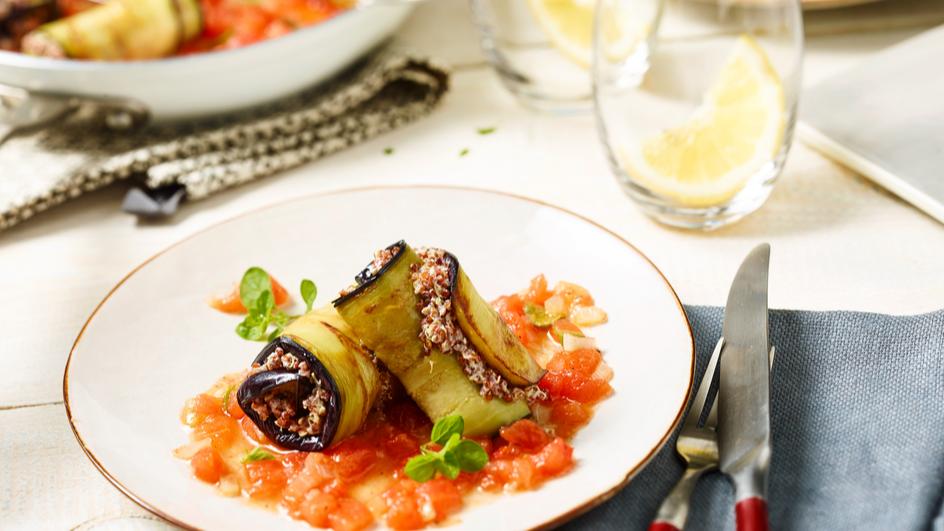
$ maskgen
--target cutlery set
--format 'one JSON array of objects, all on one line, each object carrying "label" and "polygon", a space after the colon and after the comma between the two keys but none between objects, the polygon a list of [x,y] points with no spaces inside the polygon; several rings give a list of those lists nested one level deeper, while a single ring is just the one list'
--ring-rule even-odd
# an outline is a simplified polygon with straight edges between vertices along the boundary
[{"label": "cutlery set", "polygon": [[680,431],[676,446],[677,451],[687,465],[683,476],[665,499],[649,529],[653,531],[683,530],[688,513],[690,497],[699,478],[707,471],[718,469],[729,477],[734,484],[736,524],[738,531],[767,531],[769,527],[766,499],[767,474],[770,455],[769,396],[769,378],[774,356],[774,349],[769,343],[767,293],[770,247],[764,243],[752,250],[741,265],[731,286],[725,310],[722,334],[714,350]]}]

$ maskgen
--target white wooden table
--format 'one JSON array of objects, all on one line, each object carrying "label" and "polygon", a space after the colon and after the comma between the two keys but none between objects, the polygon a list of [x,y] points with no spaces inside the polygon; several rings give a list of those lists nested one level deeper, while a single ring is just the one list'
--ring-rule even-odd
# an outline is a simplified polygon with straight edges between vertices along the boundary
[{"label": "white wooden table", "polygon": [[[859,310],[900,314],[924,312],[944,307],[944,227],[880,190],[801,145],[796,145],[779,184],[764,209],[735,225],[709,234],[673,231],[654,224],[631,205],[611,175],[589,116],[563,118],[538,115],[523,109],[503,90],[479,51],[468,9],[461,0],[438,0],[420,8],[398,35],[398,44],[442,59],[454,66],[453,87],[441,109],[416,124],[307,167],[187,206],[168,224],[146,224],[118,211],[124,188],[117,187],[83,197],[0,235],[0,276],[4,303],[0,308],[4,337],[0,362],[0,529],[164,528],[165,524],[130,502],[100,476],[80,451],[66,422],[61,395],[62,370],[71,344],[85,319],[110,288],[133,267],[181,237],[247,210],[306,193],[380,183],[432,183],[457,184],[511,191],[555,203],[591,217],[633,241],[661,267],[686,304],[722,304],[737,263],[753,244],[768,240],[773,246],[770,299],[772,307]],[[944,6],[937,0],[893,0],[858,10],[809,14],[806,83],[851,66],[875,51],[944,21]],[[496,126],[496,134],[479,137],[475,128]],[[387,146],[395,148],[393,156],[382,155]]]}]

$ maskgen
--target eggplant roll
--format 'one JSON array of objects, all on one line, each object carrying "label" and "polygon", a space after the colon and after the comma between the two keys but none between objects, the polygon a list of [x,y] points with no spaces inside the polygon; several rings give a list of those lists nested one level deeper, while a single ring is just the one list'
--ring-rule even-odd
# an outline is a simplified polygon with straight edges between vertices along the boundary
[{"label": "eggplant roll", "polygon": [[320,451],[354,433],[366,420],[381,387],[380,375],[369,353],[362,348],[343,319],[330,306],[309,312],[292,322],[279,337],[264,347],[255,359],[250,374],[237,391],[237,401],[242,410],[269,439],[287,450]]},{"label": "eggplant roll", "polygon": [[138,60],[165,57],[175,52],[182,43],[195,37],[202,31],[203,22],[198,0],[111,0],[99,6],[43,25],[26,35],[22,42],[22,51],[28,54],[61,58],[100,60]]},{"label": "eggplant roll", "polygon": [[334,301],[335,307],[357,336],[398,378],[415,401],[433,421],[451,414],[461,414],[464,420],[466,435],[485,435],[494,433],[501,427],[530,414],[528,400],[530,391],[541,392],[534,385],[544,372],[491,306],[481,298],[453,255],[438,249],[421,250],[419,254],[402,241],[379,252],[373,263],[355,277],[357,285]]}]

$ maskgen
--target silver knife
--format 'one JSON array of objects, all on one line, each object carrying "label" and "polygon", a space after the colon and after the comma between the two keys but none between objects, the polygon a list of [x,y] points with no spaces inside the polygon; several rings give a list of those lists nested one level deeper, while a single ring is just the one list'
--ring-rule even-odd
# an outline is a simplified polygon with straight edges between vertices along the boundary
[{"label": "silver knife", "polygon": [[767,292],[770,248],[769,244],[762,244],[751,251],[740,267],[730,289],[724,316],[723,331],[724,348],[720,357],[719,418],[719,436],[720,470],[730,477],[735,486],[736,504],[737,531],[765,531],[769,529],[766,499],[767,476],[770,453],[769,399],[769,353]]}]

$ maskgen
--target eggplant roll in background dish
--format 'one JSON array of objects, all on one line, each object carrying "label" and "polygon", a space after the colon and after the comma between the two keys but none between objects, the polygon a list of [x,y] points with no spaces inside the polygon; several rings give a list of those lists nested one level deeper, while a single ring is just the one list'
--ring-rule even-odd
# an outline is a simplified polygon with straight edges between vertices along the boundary
[{"label": "eggplant roll in background dish", "polygon": [[255,359],[249,375],[238,389],[236,398],[241,409],[269,439],[287,450],[320,451],[345,438],[359,429],[373,406],[381,387],[381,376],[369,353],[364,350],[340,316],[330,306],[309,312],[293,321],[280,336],[265,346]]},{"label": "eggplant roll in background dish", "polygon": [[334,301],[337,311],[364,345],[397,377],[411,397],[434,422],[447,415],[460,414],[465,421],[465,434],[470,436],[494,434],[500,428],[530,414],[529,401],[545,398],[544,392],[535,385],[545,373],[498,314],[477,292],[454,255],[440,249],[427,248],[415,251],[403,240],[376,253],[374,260],[355,279],[355,284]]}]

